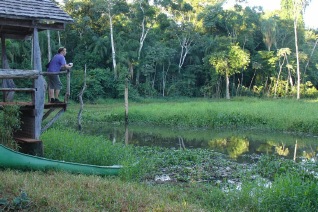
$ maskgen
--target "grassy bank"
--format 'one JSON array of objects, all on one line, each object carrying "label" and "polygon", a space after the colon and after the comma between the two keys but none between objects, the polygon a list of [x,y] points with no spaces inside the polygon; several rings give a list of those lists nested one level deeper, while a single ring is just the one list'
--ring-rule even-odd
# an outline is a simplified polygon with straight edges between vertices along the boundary
[{"label": "grassy bank", "polygon": [[187,194],[185,194],[179,189],[171,189],[163,187],[153,187],[131,182],[124,182],[117,179],[109,178],[105,178],[94,176],[72,175],[64,173],[19,172],[15,171],[0,171],[0,201],[8,203],[1,208],[9,211],[10,209],[16,211],[20,209],[27,211],[200,211],[201,205],[193,202],[189,203],[187,199]]},{"label": "grassy bank", "polygon": [[[184,184],[164,183],[143,183],[131,181],[124,181],[117,178],[77,175],[73,175],[60,172],[27,172],[0,170],[0,210],[7,211],[223,211],[247,211],[317,211],[318,188],[317,181],[307,175],[299,174],[299,169],[295,170],[288,162],[276,161],[269,162],[265,159],[266,166],[260,167],[259,172],[274,178],[271,183],[261,178],[247,179],[241,183],[240,189],[235,189],[237,185],[222,188],[208,183],[188,183]],[[280,164],[279,170],[273,166]]]},{"label": "grassy bank", "polygon": [[[318,101],[301,100],[273,99],[240,98],[231,100],[209,100],[205,99],[189,100],[160,101],[130,102],[129,107],[129,122],[133,123],[162,126],[167,126],[183,128],[210,128],[214,129],[219,128],[235,128],[239,129],[246,128],[262,129],[280,131],[284,131],[301,133],[318,134],[318,120],[315,115],[318,107]],[[115,102],[111,101],[93,105],[85,105],[83,113],[83,121],[95,121],[99,122],[122,123],[124,120],[124,104],[121,102]],[[76,115],[79,109],[79,104],[70,104],[67,121],[73,120],[75,122]]]},{"label": "grassy bank", "polygon": [[[317,163],[297,163],[277,157],[265,156],[255,159],[255,165],[238,164],[219,153],[203,149],[175,149],[126,146],[123,142],[114,144],[101,136],[86,135],[69,127],[75,125],[79,104],[69,104],[68,110],[54,127],[43,134],[40,139],[44,141],[46,157],[61,160],[99,165],[120,164],[126,166],[118,177],[108,177],[73,175],[61,172],[24,172],[0,169],[0,210],[43,211],[316,211],[318,207]],[[220,128],[224,127],[247,128],[265,128],[269,130],[298,132],[315,134],[316,125],[315,114],[317,102],[282,100],[237,99],[228,101],[190,100],[166,101],[162,100],[135,103],[130,102],[129,122],[151,125],[174,126],[182,128]],[[121,123],[124,119],[124,108],[122,102],[113,101],[94,105],[84,105],[83,121],[86,125],[92,122],[109,122]],[[164,182],[155,180],[156,176],[169,175],[171,180]]]}]

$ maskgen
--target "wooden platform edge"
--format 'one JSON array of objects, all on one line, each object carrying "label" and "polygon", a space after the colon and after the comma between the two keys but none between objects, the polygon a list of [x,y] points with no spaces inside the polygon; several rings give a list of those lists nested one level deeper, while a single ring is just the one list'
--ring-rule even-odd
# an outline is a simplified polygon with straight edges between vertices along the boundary
[{"label": "wooden platform edge", "polygon": [[34,143],[41,142],[41,140],[30,138],[15,137],[14,136],[14,140],[19,143]]}]

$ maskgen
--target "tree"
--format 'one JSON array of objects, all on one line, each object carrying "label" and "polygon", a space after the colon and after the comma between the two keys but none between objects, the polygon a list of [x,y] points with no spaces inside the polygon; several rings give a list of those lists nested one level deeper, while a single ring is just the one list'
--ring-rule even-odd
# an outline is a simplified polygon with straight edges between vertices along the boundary
[{"label": "tree", "polygon": [[[154,21],[156,13],[155,8],[148,3],[150,2],[143,0],[135,0],[133,4],[132,3],[131,16],[132,16],[130,20],[131,24],[131,31],[134,35],[135,36],[139,34],[139,44],[137,56],[135,62],[130,62],[130,66],[132,71],[133,71],[133,66],[134,64],[138,64],[140,63],[142,51],[144,47],[145,41],[147,37],[149,32],[153,27],[155,23]],[[140,69],[137,69],[135,82],[137,86],[139,84],[140,76]],[[137,26],[136,28],[136,24],[137,22]]]},{"label": "tree", "polygon": [[277,46],[276,41],[276,30],[277,24],[274,18],[270,17],[268,18],[263,18],[263,20],[261,23],[261,28],[263,36],[263,40],[266,46],[268,51],[271,51],[272,45]]},{"label": "tree", "polygon": [[111,44],[112,52],[113,69],[114,73],[114,78],[117,79],[118,75],[116,67],[117,66],[116,57],[115,43],[114,39],[114,35],[113,20],[116,15],[119,15],[125,13],[123,12],[127,12],[128,8],[125,0],[95,0],[95,10],[103,16],[107,16],[108,17],[110,33]]},{"label": "tree", "polygon": [[229,77],[236,73],[240,73],[242,69],[246,69],[250,61],[250,54],[246,51],[245,51],[237,44],[233,44],[226,50],[222,50],[224,51],[214,53],[209,60],[210,64],[213,65],[217,73],[221,75],[225,76],[226,82],[226,99],[230,99],[229,84]]},{"label": "tree", "polygon": [[291,12],[290,16],[293,20],[294,29],[295,43],[295,48],[297,67],[297,99],[300,99],[300,85],[301,81],[300,70],[299,53],[298,40],[298,30],[299,22],[303,23],[302,15],[306,7],[309,3],[312,0],[283,0],[282,3],[282,5],[288,9],[289,9],[290,14]]},{"label": "tree", "polygon": [[264,87],[264,92],[267,92],[269,87],[268,84],[270,84],[269,80],[274,73],[275,73],[275,69],[278,59],[278,57],[276,56],[274,51],[258,51],[256,55],[253,56],[253,61],[259,63],[262,68],[262,72],[260,73],[258,79],[259,77],[258,85],[260,85]]},{"label": "tree", "polygon": [[304,69],[303,76],[303,83],[305,82],[306,76],[306,72],[308,68],[312,58],[313,58],[315,50],[317,46],[318,42],[318,34],[317,34],[311,30],[307,32],[306,33],[306,39],[308,47],[304,48],[310,50],[311,47],[311,50]]},{"label": "tree", "polygon": [[[274,91],[274,96],[275,98],[277,94],[277,90],[279,82],[279,81],[283,66],[285,63],[286,61],[287,65],[285,65],[289,68],[288,60],[287,56],[291,54],[291,50],[288,48],[283,48],[278,50],[277,55],[280,59],[279,58],[279,71],[277,77],[275,86]],[[281,58],[282,58],[284,59],[281,60]]]}]

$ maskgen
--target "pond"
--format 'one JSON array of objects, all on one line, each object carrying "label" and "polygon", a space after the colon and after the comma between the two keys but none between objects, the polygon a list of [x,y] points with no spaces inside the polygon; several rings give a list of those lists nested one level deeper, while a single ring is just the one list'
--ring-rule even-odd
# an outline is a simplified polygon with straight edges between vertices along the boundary
[{"label": "pond", "polygon": [[269,132],[257,130],[232,130],[182,129],[175,129],[151,126],[129,125],[126,131],[124,126],[116,126],[106,123],[90,123],[88,127],[83,126],[83,132],[87,134],[104,136],[114,143],[120,142],[137,146],[156,146],[179,149],[180,148],[186,149],[197,148],[210,149],[214,151],[226,154],[232,159],[238,162],[249,162],[252,158],[262,154],[275,154],[290,159],[297,159],[295,160],[306,159],[317,160],[318,144],[318,136],[299,135],[288,133]]}]

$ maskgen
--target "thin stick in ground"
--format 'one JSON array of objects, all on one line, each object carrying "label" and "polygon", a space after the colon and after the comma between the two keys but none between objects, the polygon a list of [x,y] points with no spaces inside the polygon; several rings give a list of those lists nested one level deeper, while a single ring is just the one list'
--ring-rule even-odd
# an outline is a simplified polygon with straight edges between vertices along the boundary
[{"label": "thin stick in ground", "polygon": [[81,124],[82,117],[82,113],[84,105],[82,95],[83,97],[83,94],[87,86],[86,83],[86,65],[85,63],[84,76],[84,84],[82,88],[82,89],[78,95],[79,100],[80,104],[80,109],[78,115],[78,127],[81,132],[82,129],[82,122]]}]

